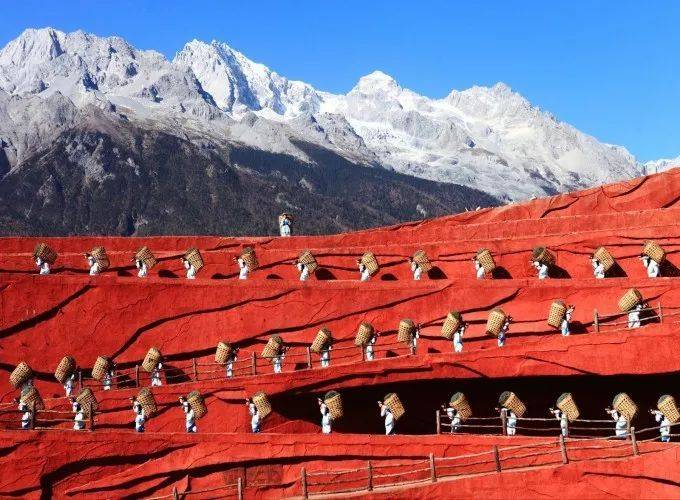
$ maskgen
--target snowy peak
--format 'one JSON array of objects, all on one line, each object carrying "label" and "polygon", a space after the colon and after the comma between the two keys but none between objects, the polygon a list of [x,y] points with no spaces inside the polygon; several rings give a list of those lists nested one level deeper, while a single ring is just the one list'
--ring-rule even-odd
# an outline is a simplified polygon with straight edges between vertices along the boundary
[{"label": "snowy peak", "polygon": [[360,78],[356,86],[352,89],[350,93],[359,93],[367,95],[392,94],[397,93],[402,89],[392,77],[378,70]]}]

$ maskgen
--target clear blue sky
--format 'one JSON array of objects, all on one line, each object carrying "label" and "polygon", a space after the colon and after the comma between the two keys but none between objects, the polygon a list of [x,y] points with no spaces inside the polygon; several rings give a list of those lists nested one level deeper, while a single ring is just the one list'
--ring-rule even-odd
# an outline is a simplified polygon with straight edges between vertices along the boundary
[{"label": "clear blue sky", "polygon": [[391,75],[403,86],[432,97],[444,96],[451,90],[503,81],[537,105],[603,141],[623,145],[641,160],[680,156],[680,130],[677,119],[680,114],[680,1],[510,0],[418,2],[365,0],[225,1],[183,1],[105,0],[73,1],[4,0],[1,5],[0,44],[4,45],[26,28],[50,26],[67,31],[80,29],[100,35],[120,35],[139,48],[155,48],[170,57],[192,38],[223,41],[288,78],[303,80],[324,91],[347,92],[361,76],[378,68]]}]

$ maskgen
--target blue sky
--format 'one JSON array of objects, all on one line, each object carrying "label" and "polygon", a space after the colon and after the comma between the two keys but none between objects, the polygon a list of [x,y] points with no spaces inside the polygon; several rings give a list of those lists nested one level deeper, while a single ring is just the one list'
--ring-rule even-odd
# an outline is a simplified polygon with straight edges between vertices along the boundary
[{"label": "blue sky", "polygon": [[1,4],[0,45],[4,45],[26,28],[50,26],[66,31],[80,29],[100,35],[120,35],[139,48],[155,48],[170,57],[192,38],[223,41],[253,59],[290,78],[303,80],[324,91],[347,92],[361,76],[378,68],[392,76],[403,86],[432,97],[444,96],[451,90],[503,81],[537,105],[603,141],[623,145],[641,160],[680,156],[680,128],[677,123],[680,112],[680,1],[518,1],[507,0],[419,2],[389,1],[211,1],[66,1],[6,0]]}]

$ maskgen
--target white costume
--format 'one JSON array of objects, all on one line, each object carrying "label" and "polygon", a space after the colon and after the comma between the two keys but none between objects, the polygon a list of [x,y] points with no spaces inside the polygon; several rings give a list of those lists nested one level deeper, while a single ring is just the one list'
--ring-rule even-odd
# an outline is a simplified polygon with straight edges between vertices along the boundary
[{"label": "white costume", "polygon": [[416,351],[417,347],[417,343],[420,336],[420,329],[416,328],[414,333],[412,337],[411,338],[411,346],[414,352]]},{"label": "white costume", "polygon": [[498,347],[503,347],[505,344],[507,334],[509,330],[510,323],[507,319],[500,330],[497,340]]},{"label": "white costume", "polygon": [[451,426],[450,432],[452,433],[457,432],[460,428],[461,419],[457,410],[453,408],[449,407],[446,410],[447,415],[450,420]]},{"label": "white costume", "polygon": [[145,413],[141,404],[137,400],[133,404],[133,411],[135,414],[135,432],[141,433],[145,431],[145,424],[146,418]]},{"label": "white costume", "polygon": [[251,416],[251,428],[253,433],[260,433],[260,423],[261,421],[259,413],[255,404],[251,402],[249,405],[249,412]]},{"label": "white costume", "polygon": [[454,352],[462,352],[463,348],[463,339],[466,326],[467,325],[463,324],[454,332],[453,338],[453,342]]},{"label": "white costume", "polygon": [[91,256],[87,256],[88,265],[90,266],[89,273],[90,276],[98,275],[100,271],[100,267],[98,262]]},{"label": "white costume", "polygon": [[37,257],[35,263],[36,261],[36,264],[39,269],[39,274],[42,275],[49,275],[50,273],[50,264],[47,262],[42,260],[42,258],[38,257]]},{"label": "white costume", "polygon": [[628,422],[626,418],[623,414],[615,410],[611,412],[612,419],[616,422],[615,427],[615,434],[617,438],[626,439],[628,432]]},{"label": "white costume", "polygon": [[517,417],[515,413],[510,410],[506,408],[501,408],[501,412],[505,414],[506,420],[506,430],[508,436],[514,436],[516,433]]},{"label": "white costume", "polygon": [[27,404],[23,403],[24,402],[19,402],[18,409],[22,413],[21,422],[21,429],[29,429],[31,421],[31,413],[30,409]]},{"label": "white costume", "polygon": [[569,336],[570,334],[570,322],[572,317],[573,311],[571,308],[568,308],[562,321],[561,324],[560,328],[562,336]]},{"label": "white costume", "polygon": [[67,378],[64,383],[64,388],[66,397],[70,397],[71,394],[73,389],[73,386],[75,378],[75,372],[68,377]]},{"label": "white costume", "polygon": [[329,366],[330,364],[330,352],[333,346],[329,345],[321,351],[321,358],[320,356],[321,363],[321,367],[325,368]]},{"label": "white costume", "polygon": [[557,420],[560,422],[561,433],[563,437],[568,437],[568,417],[565,413],[558,409],[554,409],[552,412]]},{"label": "white costume", "polygon": [[329,409],[325,403],[320,404],[320,411],[322,416],[321,420],[322,432],[324,434],[330,434],[332,431],[332,421]]},{"label": "white costume", "polygon": [[647,276],[650,278],[655,278],[659,276],[660,269],[658,263],[646,255],[642,257],[642,262],[647,271]]},{"label": "white costume", "polygon": [[479,279],[484,279],[485,275],[485,269],[477,259],[474,259],[474,263],[476,272],[476,278]]},{"label": "white costume", "polygon": [[162,369],[163,367],[162,362],[158,362],[157,366],[152,370],[151,377],[151,386],[153,387],[162,386]]},{"label": "white costume", "polygon": [[370,280],[371,276],[369,271],[366,266],[362,263],[359,264],[360,277],[360,281],[366,281]]},{"label": "white costume", "polygon": [[374,346],[377,340],[377,335],[373,334],[367,343],[365,347],[365,358],[368,362],[374,359]]},{"label": "white costume", "polygon": [[282,365],[285,357],[285,354],[286,353],[282,352],[276,356],[272,357],[272,361],[274,373],[281,373],[282,369]]},{"label": "white costume", "polygon": [[394,417],[391,411],[386,404],[383,404],[381,408],[381,414],[380,412],[381,417],[384,417],[385,433],[387,435],[391,435],[395,433],[394,431],[395,423]]},{"label": "white costume", "polygon": [[185,413],[185,427],[187,433],[197,433],[197,427],[195,421],[195,415],[193,410],[188,402],[184,401],[182,404],[183,409]]},{"label": "white costume", "polygon": [[548,274],[549,270],[547,265],[543,263],[537,262],[539,261],[534,261],[534,264],[533,264],[537,271],[538,275],[538,279],[542,280],[548,278]]},{"label": "white costume", "polygon": [[246,280],[248,277],[249,269],[247,265],[243,259],[239,257],[237,260],[239,268],[239,279],[242,280]]},{"label": "white costume", "polygon": [[412,260],[411,265],[411,269],[413,273],[413,279],[416,280],[420,280],[422,275],[422,269],[418,263]]},{"label": "white costume", "polygon": [[186,270],[186,279],[195,279],[196,277],[196,270],[192,264],[187,260],[183,260],[183,263]]},{"label": "white costume", "polygon": [[136,266],[138,269],[138,277],[142,278],[146,277],[148,272],[148,268],[145,262],[140,260],[136,260]]},{"label": "white costume", "polygon": [[628,314],[628,329],[640,328],[641,324],[640,317],[640,313],[643,308],[643,304],[637,304]]},{"label": "white costume", "polygon": [[596,259],[591,259],[591,263],[593,267],[594,277],[597,279],[601,279],[605,278],[605,269],[603,264]]},{"label": "white costume", "polygon": [[72,405],[72,410],[75,414],[74,417],[74,423],[73,430],[85,430],[85,416],[80,404],[74,401]]},{"label": "white costume", "polygon": [[308,266],[302,263],[298,262],[296,265],[298,270],[300,273],[300,281],[304,281],[308,280],[309,276],[309,271]]},{"label": "white costume", "polygon": [[291,236],[291,220],[286,217],[280,219],[279,223],[280,231],[280,236],[284,237],[288,237]]},{"label": "white costume", "polygon": [[102,381],[103,389],[104,390],[109,390],[111,389],[112,381],[114,374],[115,373],[113,369],[109,369],[105,374]]},{"label": "white costume", "polygon": [[670,442],[671,423],[665,415],[661,411],[655,410],[652,412],[655,417],[656,422],[660,423],[659,431],[660,433],[660,438],[662,442]]},{"label": "white costume", "polygon": [[233,377],[233,365],[237,358],[237,355],[233,350],[229,357],[226,364],[226,376],[229,378]]}]

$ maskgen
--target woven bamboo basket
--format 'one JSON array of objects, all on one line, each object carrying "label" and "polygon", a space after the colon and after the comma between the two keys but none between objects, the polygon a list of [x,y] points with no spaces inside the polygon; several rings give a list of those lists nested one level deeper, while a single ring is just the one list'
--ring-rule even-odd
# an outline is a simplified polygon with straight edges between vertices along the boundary
[{"label": "woven bamboo basket", "polygon": [[679,411],[674,398],[670,395],[664,395],[659,398],[657,405],[658,410],[662,412],[667,419],[672,423],[676,423],[680,418],[680,411]]},{"label": "woven bamboo basket", "polygon": [[548,325],[558,329],[561,325],[561,323],[565,316],[567,308],[563,301],[559,300],[556,300],[552,302],[549,313],[548,322],[547,320]]},{"label": "woven bamboo basket", "polygon": [[82,410],[85,415],[89,416],[90,409],[90,405],[93,412],[95,412],[98,408],[98,402],[94,394],[90,388],[85,388],[81,390],[75,400],[81,405]]},{"label": "woven bamboo basket", "polygon": [[622,312],[627,312],[631,310],[638,304],[642,301],[642,296],[640,292],[634,288],[630,288],[620,299],[618,305]]},{"label": "woven bamboo basket", "polygon": [[415,252],[413,256],[413,259],[418,265],[422,270],[422,271],[426,273],[430,271],[433,267],[426,254],[422,249]]},{"label": "woven bamboo basket", "polygon": [[157,406],[155,398],[152,392],[149,388],[142,388],[138,393],[136,399],[141,405],[147,417],[152,416],[157,410]]},{"label": "woven bamboo basket", "polygon": [[414,334],[416,329],[415,324],[411,319],[402,319],[399,324],[398,329],[398,335],[397,337],[399,342],[410,343]]},{"label": "woven bamboo basket", "polygon": [[13,387],[17,388],[21,386],[26,382],[33,377],[33,372],[29,365],[22,361],[15,368],[12,372],[10,376],[10,382]]},{"label": "woven bamboo basket", "polygon": [[453,338],[454,333],[458,330],[462,322],[462,317],[460,313],[456,311],[452,311],[448,313],[446,318],[442,326],[442,330],[441,332],[443,337],[449,340]]},{"label": "woven bamboo basket", "polygon": [[50,264],[54,264],[56,260],[58,255],[54,250],[44,243],[39,243],[35,248],[33,254],[34,258],[40,258],[44,261]]},{"label": "woven bamboo basket", "polygon": [[221,341],[217,345],[215,356],[215,362],[219,364],[226,364],[233,350],[232,346],[228,342]]},{"label": "woven bamboo basket", "polygon": [[379,270],[379,265],[377,260],[375,256],[372,252],[368,252],[363,255],[361,259],[361,263],[365,266],[371,276],[375,275]]},{"label": "woven bamboo basket", "polygon": [[532,254],[533,256],[533,260],[540,262],[541,264],[545,264],[549,266],[555,264],[555,258],[553,254],[545,247],[535,247]]},{"label": "woven bamboo basket", "polygon": [[305,251],[301,253],[298,259],[298,262],[304,264],[307,268],[310,273],[312,273],[318,268],[318,264],[314,256],[309,250],[305,250]]},{"label": "woven bamboo basket", "polygon": [[331,419],[334,421],[338,420],[343,417],[344,413],[341,395],[335,391],[330,391],[325,394],[323,399],[330,413]]},{"label": "woven bamboo basket", "polygon": [[615,262],[614,258],[611,255],[606,249],[605,247],[601,246],[595,250],[594,255],[595,259],[597,259],[604,267],[605,272],[612,268],[614,266]]},{"label": "woven bamboo basket", "polygon": [[22,391],[20,398],[20,401],[25,404],[31,409],[36,410],[44,410],[45,408],[44,402],[39,392],[35,387],[31,386]]},{"label": "woven bamboo basket", "polygon": [[267,343],[264,347],[261,356],[267,358],[272,358],[276,356],[280,353],[283,343],[283,341],[280,336],[274,335],[269,338]]},{"label": "woven bamboo basket", "polygon": [[656,242],[652,241],[645,241],[643,248],[643,254],[648,256],[658,264],[661,264],[665,259],[665,251]]},{"label": "woven bamboo basket", "polygon": [[191,391],[187,397],[187,401],[191,407],[194,413],[196,419],[201,419],[207,414],[208,410],[203,397],[198,391]]},{"label": "woven bamboo basket", "polygon": [[354,342],[356,346],[363,346],[367,345],[375,331],[371,324],[366,322],[362,322],[359,327]]},{"label": "woven bamboo basket", "polygon": [[578,418],[580,414],[579,410],[571,394],[572,393],[563,393],[557,400],[556,405],[558,409],[565,413],[567,417],[569,422],[572,422]]},{"label": "woven bamboo basket", "polygon": [[104,247],[94,247],[90,253],[95,260],[99,265],[99,272],[103,272],[110,267],[110,261]]},{"label": "woven bamboo basket", "polygon": [[486,334],[497,337],[500,333],[506,319],[506,315],[502,309],[498,308],[494,308],[489,314],[486,327]]},{"label": "woven bamboo basket", "polygon": [[111,366],[111,362],[108,358],[103,356],[99,356],[96,361],[92,369],[92,376],[95,380],[102,381],[105,376],[108,372]]},{"label": "woven bamboo basket", "polygon": [[142,366],[146,372],[151,372],[155,369],[162,357],[161,352],[155,347],[151,347],[147,353],[142,363]]},{"label": "woven bamboo basket", "polygon": [[522,401],[511,391],[505,391],[500,395],[499,402],[501,406],[506,408],[513,412],[518,417],[522,417],[526,411],[526,407]]},{"label": "woven bamboo basket", "polygon": [[255,405],[257,409],[261,419],[263,419],[267,416],[272,412],[272,407],[268,399],[267,395],[263,392],[258,392],[253,396],[252,400]]},{"label": "woven bamboo basket", "polygon": [[57,367],[55,371],[55,377],[59,382],[63,384],[74,372],[76,367],[75,359],[71,356],[65,356],[60,362]]},{"label": "woven bamboo basket", "polygon": [[472,416],[472,411],[468,401],[465,396],[462,392],[457,392],[451,397],[449,405],[457,411],[459,416],[462,422]]},{"label": "woven bamboo basket", "polygon": [[251,272],[258,268],[259,265],[257,257],[253,248],[249,247],[245,247],[241,254],[241,258],[245,263],[248,267]]},{"label": "woven bamboo basket", "polygon": [[613,408],[623,414],[627,418],[630,423],[637,413],[638,409],[637,405],[634,402],[626,393],[619,393],[614,397],[612,405]]},{"label": "woven bamboo basket", "polygon": [[144,262],[149,270],[157,264],[157,260],[153,254],[148,247],[144,246],[137,251],[135,255],[135,260],[138,260]]},{"label": "woven bamboo basket", "polygon": [[483,248],[478,251],[476,255],[476,259],[480,262],[486,273],[492,273],[496,266],[494,259],[490,251],[485,248]]},{"label": "woven bamboo basket", "polygon": [[388,393],[384,398],[384,404],[388,406],[395,420],[399,420],[405,413],[405,409],[397,394],[395,393]]},{"label": "woven bamboo basket", "polygon": [[188,261],[194,268],[197,273],[204,266],[204,262],[200,251],[196,248],[193,247],[188,249],[184,255],[184,259]]},{"label": "woven bamboo basket", "polygon": [[330,343],[332,339],[332,335],[330,330],[326,328],[321,328],[318,332],[311,346],[311,351],[318,354]]}]

